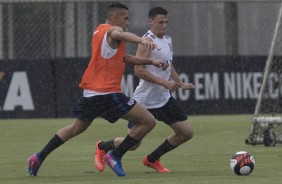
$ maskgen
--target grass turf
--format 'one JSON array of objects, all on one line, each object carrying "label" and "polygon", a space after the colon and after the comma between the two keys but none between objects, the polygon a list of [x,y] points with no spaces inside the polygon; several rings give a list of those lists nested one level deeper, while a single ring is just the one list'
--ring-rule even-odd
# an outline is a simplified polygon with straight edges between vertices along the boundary
[{"label": "grass turf", "polygon": [[[152,151],[171,133],[171,129],[162,123],[158,123],[154,130],[147,135],[139,149],[133,152],[129,152],[124,156],[123,163],[123,167],[128,176],[119,178],[107,167],[103,173],[96,171],[93,165],[92,159],[95,148],[95,142],[100,139],[107,140],[117,136],[124,136],[127,132],[126,123],[123,119],[113,125],[101,119],[96,119],[86,132],[66,143],[48,156],[38,173],[38,177],[31,177],[26,174],[27,160],[28,156],[42,149],[42,148],[56,132],[60,128],[72,122],[72,119],[24,119],[0,120],[0,134],[1,138],[0,145],[1,150],[0,154],[0,183],[7,184],[18,184],[16,183],[28,184],[32,183],[39,184],[62,184],[66,183],[71,184],[105,183],[110,184],[141,184],[145,183],[164,184],[169,184],[173,183],[182,184],[239,184],[250,184],[281,183],[282,179],[282,148],[280,144],[275,147],[266,147],[262,145],[253,146],[247,145],[244,142],[249,132],[252,115],[225,115],[223,116],[191,116],[190,120],[193,126],[195,134],[193,139],[174,150],[163,156],[161,160],[164,165],[171,170],[171,173],[156,173],[152,169],[144,167],[141,162],[144,156]],[[236,152],[242,150],[247,151],[254,156],[256,163],[254,171],[248,176],[237,176],[230,170],[229,163],[230,157]]]}]

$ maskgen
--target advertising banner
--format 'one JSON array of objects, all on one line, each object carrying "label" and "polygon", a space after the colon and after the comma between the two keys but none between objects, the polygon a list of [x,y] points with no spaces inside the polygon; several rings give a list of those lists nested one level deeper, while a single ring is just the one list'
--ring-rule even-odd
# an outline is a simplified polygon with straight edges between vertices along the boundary
[{"label": "advertising banner", "polygon": [[[9,118],[72,117],[74,104],[82,94],[82,90],[78,86],[85,69],[89,63],[89,58],[76,58],[74,59],[60,59],[52,61],[46,61],[42,60],[38,61],[33,60],[29,61],[0,61],[0,118]],[[188,114],[230,114],[253,113],[259,93],[262,80],[266,57],[246,57],[207,56],[203,57],[174,57],[174,65],[176,70],[183,81],[193,83],[197,88],[193,91],[189,91],[180,89],[172,94],[183,108],[187,109]],[[131,96],[138,83],[139,79],[133,76],[133,66],[128,66],[122,81],[123,91],[126,95]],[[282,87],[273,83],[269,82],[268,97],[270,100],[274,100],[282,94]],[[272,81],[278,80],[275,74],[271,74],[269,80]]]},{"label": "advertising banner", "polygon": [[53,117],[56,111],[55,95],[54,90],[54,75],[51,63],[51,61],[43,60],[38,61],[32,60],[2,60],[0,63],[0,118],[36,118]]}]

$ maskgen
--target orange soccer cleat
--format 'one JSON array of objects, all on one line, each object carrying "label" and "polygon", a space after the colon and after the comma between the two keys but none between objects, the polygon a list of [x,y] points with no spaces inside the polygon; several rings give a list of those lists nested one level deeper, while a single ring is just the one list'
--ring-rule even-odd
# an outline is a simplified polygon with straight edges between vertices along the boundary
[{"label": "orange soccer cleat", "polygon": [[143,162],[144,166],[146,166],[154,169],[158,172],[166,173],[170,172],[169,170],[162,165],[160,164],[160,160],[157,160],[153,163],[149,162],[147,158],[147,157],[148,156],[144,157]]},{"label": "orange soccer cleat", "polygon": [[97,141],[96,144],[96,149],[94,159],[94,164],[97,170],[101,172],[103,172],[105,168],[105,165],[104,158],[103,158],[106,153],[104,150],[99,149],[98,144],[102,141]]}]

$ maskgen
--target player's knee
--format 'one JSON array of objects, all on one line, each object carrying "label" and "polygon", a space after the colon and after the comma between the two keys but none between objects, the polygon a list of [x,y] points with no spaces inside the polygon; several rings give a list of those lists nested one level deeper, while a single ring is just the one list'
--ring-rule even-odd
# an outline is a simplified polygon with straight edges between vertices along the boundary
[{"label": "player's knee", "polygon": [[189,135],[189,139],[192,139],[194,135],[194,133],[192,129]]},{"label": "player's knee", "polygon": [[193,138],[193,130],[189,130],[189,131],[182,132],[180,133],[182,134],[178,135],[182,141],[183,142],[185,142]]},{"label": "player's knee", "polygon": [[147,126],[151,129],[153,129],[155,127],[156,123],[156,120],[155,119],[152,115],[148,117],[146,121],[147,122]]},{"label": "player's knee", "polygon": [[147,130],[149,130],[153,129],[156,124],[156,120],[155,119],[151,114],[147,114],[147,115],[142,117],[140,120],[135,122],[135,125],[141,126]]},{"label": "player's knee", "polygon": [[192,129],[188,131],[185,133],[185,140],[187,141],[193,138],[194,134]]}]

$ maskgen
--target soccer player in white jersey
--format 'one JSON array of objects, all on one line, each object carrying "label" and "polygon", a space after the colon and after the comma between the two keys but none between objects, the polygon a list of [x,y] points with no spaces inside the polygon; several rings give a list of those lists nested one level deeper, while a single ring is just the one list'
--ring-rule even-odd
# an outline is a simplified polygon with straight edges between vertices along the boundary
[{"label": "soccer player in white jersey", "polygon": [[[133,98],[148,109],[153,114],[156,119],[165,123],[172,128],[174,132],[166,138],[164,142],[160,145],[150,154],[144,157],[143,164],[154,169],[158,172],[171,172],[160,163],[160,157],[191,139],[193,136],[193,130],[191,125],[188,120],[186,112],[176,103],[175,99],[171,96],[171,92],[181,88],[185,90],[192,90],[196,87],[191,83],[183,83],[180,79],[174,68],[172,60],[173,60],[173,47],[171,38],[165,34],[168,22],[168,11],[160,7],[155,7],[150,10],[148,16],[149,20],[150,30],[142,37],[154,42],[158,48],[152,51],[147,51],[143,46],[139,44],[136,55],[141,57],[166,60],[168,66],[165,70],[149,65],[139,66],[135,66],[134,72],[136,76],[140,78],[140,81],[133,95]],[[110,150],[114,150],[124,138],[120,137],[109,141],[100,141],[96,142],[96,151],[94,160],[97,171],[103,171],[105,166],[103,159],[103,156]],[[129,129],[135,126],[133,122],[129,122],[128,127]],[[136,145],[132,150],[137,149]]]}]

